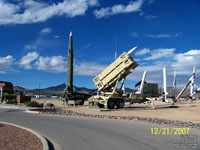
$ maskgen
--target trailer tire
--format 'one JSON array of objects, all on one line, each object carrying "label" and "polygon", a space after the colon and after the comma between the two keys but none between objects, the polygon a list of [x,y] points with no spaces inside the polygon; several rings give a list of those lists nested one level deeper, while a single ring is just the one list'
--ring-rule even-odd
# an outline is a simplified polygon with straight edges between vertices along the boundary
[{"label": "trailer tire", "polygon": [[116,101],[116,107],[119,109],[124,107],[124,100],[122,99],[120,99]]},{"label": "trailer tire", "polygon": [[84,100],[83,100],[78,104],[80,105],[84,105]]},{"label": "trailer tire", "polygon": [[115,104],[114,100],[110,99],[108,99],[107,104],[107,108],[110,109],[114,109]]},{"label": "trailer tire", "polygon": [[99,109],[100,108],[104,108],[104,105],[99,103],[98,104]]},{"label": "trailer tire", "polygon": [[84,100],[75,100],[75,105],[84,105]]}]

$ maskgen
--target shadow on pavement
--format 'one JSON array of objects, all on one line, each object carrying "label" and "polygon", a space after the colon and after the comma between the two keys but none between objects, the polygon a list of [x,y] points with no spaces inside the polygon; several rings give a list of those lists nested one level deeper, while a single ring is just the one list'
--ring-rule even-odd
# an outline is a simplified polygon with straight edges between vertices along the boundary
[{"label": "shadow on pavement", "polygon": [[50,142],[52,141],[50,141],[45,137],[44,137],[47,141],[49,148],[49,150],[55,150],[54,145]]}]

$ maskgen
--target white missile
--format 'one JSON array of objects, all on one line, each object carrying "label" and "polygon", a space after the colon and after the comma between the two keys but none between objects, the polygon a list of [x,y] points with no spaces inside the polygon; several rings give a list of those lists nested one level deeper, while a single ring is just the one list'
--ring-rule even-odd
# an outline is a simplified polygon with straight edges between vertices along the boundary
[{"label": "white missile", "polygon": [[174,100],[176,97],[176,70],[174,68],[174,79],[173,83],[174,87]]},{"label": "white missile", "polygon": [[139,94],[142,94],[143,92],[144,83],[146,78],[146,69],[143,74],[143,75],[140,87]]},{"label": "white missile", "polygon": [[125,90],[125,79],[123,79],[122,83],[123,81],[122,89],[123,93],[127,92]]},{"label": "white missile", "polygon": [[192,95],[194,91],[194,86],[195,74],[195,67],[194,65],[193,72],[193,80],[191,82],[190,95]]},{"label": "white missile", "polygon": [[186,89],[193,79],[194,78],[193,74],[191,78],[190,76],[190,78],[186,84],[182,89],[177,96],[175,100],[175,102],[179,99],[182,94]]},{"label": "white missile", "polygon": [[198,88],[198,89],[194,91],[191,95],[187,96],[190,100],[195,94],[196,94],[200,92],[200,88]]},{"label": "white missile", "polygon": [[168,102],[167,97],[168,93],[167,92],[166,77],[166,69],[167,68],[163,67],[163,84],[164,94],[164,98],[165,102]]},{"label": "white missile", "polygon": [[131,55],[131,53],[133,53],[137,47],[138,46],[135,47],[130,50],[129,50],[128,54]]}]

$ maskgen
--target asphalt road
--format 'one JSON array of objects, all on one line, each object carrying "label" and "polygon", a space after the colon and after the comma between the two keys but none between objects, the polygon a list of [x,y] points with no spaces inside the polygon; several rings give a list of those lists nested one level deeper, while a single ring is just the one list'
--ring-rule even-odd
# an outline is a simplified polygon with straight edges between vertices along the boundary
[{"label": "asphalt road", "polygon": [[[189,132],[189,136],[185,137],[178,135],[152,135],[151,128],[159,127],[158,128],[164,127],[169,128],[169,126],[162,126],[153,124],[134,121],[110,120],[99,119],[80,117],[55,116],[49,115],[43,115],[26,113],[21,110],[14,109],[0,108],[0,121],[3,121],[20,125],[37,131],[52,141],[57,144],[57,149],[61,148],[65,150],[171,150],[176,149],[176,146],[182,146],[182,150],[184,145],[192,144],[196,144],[198,145],[196,149],[200,150],[200,130],[192,129]],[[187,149],[192,149],[191,147]]]}]

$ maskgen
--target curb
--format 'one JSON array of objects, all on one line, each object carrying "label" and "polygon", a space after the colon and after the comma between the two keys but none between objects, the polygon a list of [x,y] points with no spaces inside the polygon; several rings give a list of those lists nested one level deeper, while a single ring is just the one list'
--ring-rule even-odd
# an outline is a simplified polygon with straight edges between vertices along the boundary
[{"label": "curb", "polygon": [[28,131],[37,136],[42,142],[43,146],[43,150],[49,150],[49,147],[46,139],[36,131],[33,130],[22,126],[10,123],[5,122],[1,122],[0,120],[0,123],[5,124],[11,125],[17,127]]},{"label": "curb", "polygon": [[39,111],[32,111],[28,109],[27,109],[23,112],[35,114],[39,114]]},{"label": "curb", "polygon": [[9,104],[10,105],[2,104],[4,105],[0,104],[0,108],[9,109],[13,109],[26,110],[26,107],[22,106],[13,105]]}]

